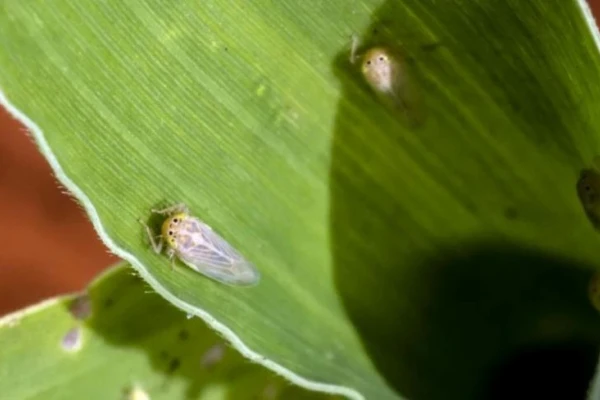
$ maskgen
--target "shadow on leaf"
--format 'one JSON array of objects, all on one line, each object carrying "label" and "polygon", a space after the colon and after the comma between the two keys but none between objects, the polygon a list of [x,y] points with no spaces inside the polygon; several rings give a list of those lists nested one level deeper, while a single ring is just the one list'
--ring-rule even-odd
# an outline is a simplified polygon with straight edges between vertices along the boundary
[{"label": "shadow on leaf", "polygon": [[[361,39],[366,49],[377,44],[402,48],[414,83],[422,90],[427,119],[420,127],[406,126],[397,112],[379,101],[345,51],[334,62],[334,70],[343,86],[333,139],[330,184],[330,216],[335,280],[343,304],[373,362],[390,385],[409,400],[433,400],[497,398],[500,379],[508,393],[524,382],[513,362],[523,363],[535,375],[562,376],[547,382],[541,392],[569,392],[569,398],[581,398],[592,375],[597,356],[600,321],[586,294],[593,267],[554,253],[525,236],[533,230],[537,235],[570,234],[566,231],[552,233],[553,210],[562,207],[559,200],[547,209],[521,192],[523,188],[515,185],[491,158],[497,155],[492,143],[481,138],[488,135],[496,140],[502,130],[502,145],[518,146],[524,142],[570,163],[581,159],[551,96],[544,96],[548,89],[532,71],[545,65],[545,57],[528,27],[516,19],[509,3],[498,4],[492,16],[478,3],[452,9],[439,2],[412,0],[386,3],[375,15],[373,24]],[[511,30],[512,40],[533,52],[537,61],[519,59],[516,47],[497,53],[498,47],[509,43],[502,29]],[[558,78],[552,87],[566,103],[577,103]],[[460,67],[487,91],[476,91],[464,83],[456,68]],[[581,212],[574,200],[567,212]],[[523,391],[541,383],[532,378]],[[484,26],[491,36],[477,35]],[[480,59],[495,66],[486,70]],[[508,82],[522,82],[517,87],[504,85]],[[480,136],[474,125],[487,130]],[[447,62],[459,59],[461,66]]]}]

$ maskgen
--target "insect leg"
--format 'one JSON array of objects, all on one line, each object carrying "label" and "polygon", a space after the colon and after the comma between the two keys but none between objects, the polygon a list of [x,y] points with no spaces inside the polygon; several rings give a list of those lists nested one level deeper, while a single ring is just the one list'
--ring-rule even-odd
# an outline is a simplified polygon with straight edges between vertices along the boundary
[{"label": "insect leg", "polygon": [[150,210],[154,213],[163,214],[170,214],[176,212],[183,212],[189,215],[189,211],[186,205],[182,203],[178,203],[171,206],[167,207],[163,209],[154,209]]},{"label": "insect leg", "polygon": [[172,271],[175,269],[174,266],[175,258],[174,260],[174,255],[175,253],[173,249],[169,248],[168,252],[167,250],[167,255],[170,261],[170,267]]},{"label": "insect leg", "polygon": [[360,57],[357,53],[358,48],[360,44],[360,40],[357,34],[353,33],[351,36],[351,48],[350,57],[349,59],[351,64],[354,64],[359,57]]},{"label": "insect leg", "polygon": [[159,235],[158,237],[159,238],[158,243],[155,239],[155,236],[148,225],[144,223],[141,219],[137,219],[144,227],[152,247],[154,251],[158,254],[162,251],[162,248],[163,242]]}]

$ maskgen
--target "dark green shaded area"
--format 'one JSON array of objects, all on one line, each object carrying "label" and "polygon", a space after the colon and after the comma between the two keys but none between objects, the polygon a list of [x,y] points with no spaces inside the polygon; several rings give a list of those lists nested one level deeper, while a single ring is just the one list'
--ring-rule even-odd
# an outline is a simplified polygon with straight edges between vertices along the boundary
[{"label": "dark green shaded area", "polygon": [[[377,98],[342,51],[332,66],[344,88],[337,113],[330,180],[332,238],[337,288],[369,354],[390,385],[411,400],[486,399],[501,393],[510,398],[528,398],[526,393],[565,393],[564,398],[583,398],[596,364],[600,321],[587,296],[590,278],[598,266],[598,237],[590,225],[578,197],[582,185],[578,172],[592,160],[589,150],[597,148],[597,123],[583,104],[597,104],[597,95],[588,90],[580,65],[597,65],[597,52],[591,40],[583,38],[583,19],[571,2],[553,3],[508,1],[500,3],[464,2],[405,1],[385,3],[375,14],[372,24],[363,34],[363,52],[374,46],[402,47],[411,82],[422,91],[427,120],[418,127],[405,126],[401,114]],[[584,204],[596,204],[596,175],[588,175],[586,182],[593,181]],[[532,379],[524,379],[514,363],[526,364]],[[544,388],[538,388],[542,374],[550,379]]]}]

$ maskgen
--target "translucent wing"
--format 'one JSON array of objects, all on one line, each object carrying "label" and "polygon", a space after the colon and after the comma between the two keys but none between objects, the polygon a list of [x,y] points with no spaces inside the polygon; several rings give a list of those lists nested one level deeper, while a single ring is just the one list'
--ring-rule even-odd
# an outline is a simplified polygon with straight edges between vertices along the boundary
[{"label": "translucent wing", "polygon": [[188,218],[178,233],[181,238],[178,245],[177,255],[186,265],[203,274],[220,282],[232,285],[254,285],[259,281],[260,275],[256,268],[246,260],[228,243],[207,225],[194,218]]}]

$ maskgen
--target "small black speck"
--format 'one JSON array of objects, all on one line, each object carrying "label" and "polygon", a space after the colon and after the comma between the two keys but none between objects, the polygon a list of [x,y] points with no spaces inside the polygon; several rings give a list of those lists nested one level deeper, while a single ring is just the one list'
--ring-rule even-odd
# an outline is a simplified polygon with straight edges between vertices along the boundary
[{"label": "small black speck", "polygon": [[432,43],[426,44],[421,46],[421,49],[424,51],[431,52],[429,51],[434,51],[440,47],[442,43],[438,42],[434,42]]},{"label": "small black speck", "polygon": [[506,209],[505,207],[504,214],[505,218],[509,220],[516,220],[518,217],[518,212],[516,208],[512,207],[507,207]]},{"label": "small black speck", "polygon": [[464,205],[465,209],[474,214],[478,212],[479,211],[478,208],[474,202],[467,200],[465,200]]},{"label": "small black speck", "polygon": [[181,363],[179,359],[177,358],[173,358],[169,363],[168,369],[168,373],[172,373],[174,372],[180,367]]},{"label": "small black speck", "polygon": [[518,100],[512,99],[514,98],[509,98],[509,104],[511,108],[515,111],[520,111],[522,107],[521,106],[517,101]]},{"label": "small black speck", "polygon": [[187,340],[189,338],[189,334],[188,331],[184,330],[181,330],[178,335],[179,339],[183,341]]}]

